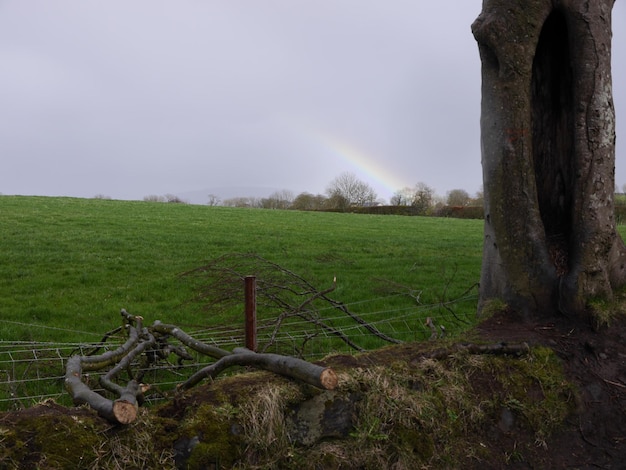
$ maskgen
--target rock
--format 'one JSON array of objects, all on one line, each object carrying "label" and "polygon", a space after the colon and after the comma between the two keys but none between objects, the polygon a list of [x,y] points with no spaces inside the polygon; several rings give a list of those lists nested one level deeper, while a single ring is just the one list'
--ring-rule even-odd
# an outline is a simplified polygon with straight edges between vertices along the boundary
[{"label": "rock", "polygon": [[186,463],[196,445],[198,444],[200,440],[198,436],[194,436],[191,438],[183,437],[174,443],[174,456],[175,464],[177,469],[181,469],[186,468]]},{"label": "rock", "polygon": [[337,438],[346,437],[353,430],[357,397],[355,394],[346,394],[335,391],[325,391],[306,401],[296,405],[290,410],[286,420],[287,432],[291,441],[299,445],[310,446],[325,438]]},{"label": "rock", "polygon": [[515,423],[515,415],[510,409],[505,407],[502,410],[498,426],[501,432],[508,433],[512,431]]},{"label": "rock", "polygon": [[589,384],[585,387],[585,389],[589,394],[591,396],[592,400],[597,402],[601,400],[602,398],[603,393],[603,389],[602,385],[598,382],[594,382]]}]

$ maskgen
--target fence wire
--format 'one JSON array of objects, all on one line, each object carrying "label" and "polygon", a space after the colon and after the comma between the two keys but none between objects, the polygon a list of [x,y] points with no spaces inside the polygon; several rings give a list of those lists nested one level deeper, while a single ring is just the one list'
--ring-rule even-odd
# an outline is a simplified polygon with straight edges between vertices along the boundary
[{"label": "fence wire", "polygon": [[[436,335],[442,335],[445,330],[464,329],[474,323],[474,312],[461,314],[453,308],[454,304],[471,303],[477,300],[476,294],[467,296],[445,304],[421,305],[403,309],[381,310],[358,314],[366,324],[362,324],[332,308],[320,310],[314,320],[295,316],[284,321],[277,330],[275,322],[266,320],[258,325],[257,334],[258,352],[272,352],[299,357],[309,360],[317,360],[334,353],[354,353],[359,351],[348,344],[343,338],[362,350],[374,349],[390,344],[371,332],[373,328],[400,342],[423,341],[434,335],[432,328],[425,323],[429,316],[437,326]],[[76,354],[87,355],[99,346],[102,350],[114,350],[127,339],[121,334],[113,335],[101,344],[102,333],[78,332],[95,340],[83,343],[67,343],[16,341],[0,341],[0,410],[13,410],[25,408],[50,398],[63,405],[71,405],[71,399],[64,387],[65,364],[68,358]],[[178,364],[173,356],[150,366],[142,380],[151,386],[145,397],[148,403],[161,401],[168,392],[195,372],[215,361],[211,358],[189,351],[194,359]],[[196,340],[227,350],[244,346],[245,339],[243,323],[241,327],[215,326],[205,327],[177,325]],[[98,379],[101,373],[84,374],[83,379],[92,389],[99,391]],[[42,325],[19,323],[37,329]]]}]

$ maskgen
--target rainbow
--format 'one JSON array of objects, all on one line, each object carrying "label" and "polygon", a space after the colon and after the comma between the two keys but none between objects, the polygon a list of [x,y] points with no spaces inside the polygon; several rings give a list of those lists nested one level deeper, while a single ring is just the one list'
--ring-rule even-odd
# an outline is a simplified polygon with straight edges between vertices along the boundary
[{"label": "rainbow", "polygon": [[406,177],[398,175],[385,165],[384,159],[375,157],[361,150],[358,146],[348,142],[347,140],[326,134],[317,132],[314,139],[324,152],[349,164],[353,170],[357,173],[357,177],[364,179],[366,183],[370,184],[378,191],[383,190],[386,194],[379,194],[388,198],[395,193],[403,188],[412,186],[414,182],[407,181]]}]

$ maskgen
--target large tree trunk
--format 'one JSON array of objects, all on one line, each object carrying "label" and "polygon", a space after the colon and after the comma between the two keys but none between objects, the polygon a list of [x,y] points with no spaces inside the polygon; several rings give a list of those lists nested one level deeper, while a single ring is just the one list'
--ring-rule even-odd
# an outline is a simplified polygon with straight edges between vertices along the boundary
[{"label": "large tree trunk", "polygon": [[499,298],[521,313],[554,312],[579,313],[591,297],[611,297],[614,289],[626,281],[626,249],[615,228],[614,209],[615,116],[613,107],[611,73],[611,12],[615,0],[484,0],[482,12],[471,28],[478,43],[482,64],[481,142],[485,203],[485,232],[479,310],[491,299]]}]

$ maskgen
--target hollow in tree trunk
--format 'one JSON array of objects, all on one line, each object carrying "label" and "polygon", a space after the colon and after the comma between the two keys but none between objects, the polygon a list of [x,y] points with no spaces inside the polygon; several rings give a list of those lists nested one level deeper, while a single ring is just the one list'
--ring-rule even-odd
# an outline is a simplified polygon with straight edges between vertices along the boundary
[{"label": "hollow in tree trunk", "polygon": [[611,298],[614,290],[626,282],[626,249],[615,228],[614,209],[615,117],[612,95],[611,66],[611,12],[615,0],[483,0],[483,11],[471,27],[478,44],[482,65],[481,141],[485,206],[485,229],[479,310],[491,299],[501,299],[516,310],[527,315],[556,312],[579,314],[591,297]]}]

